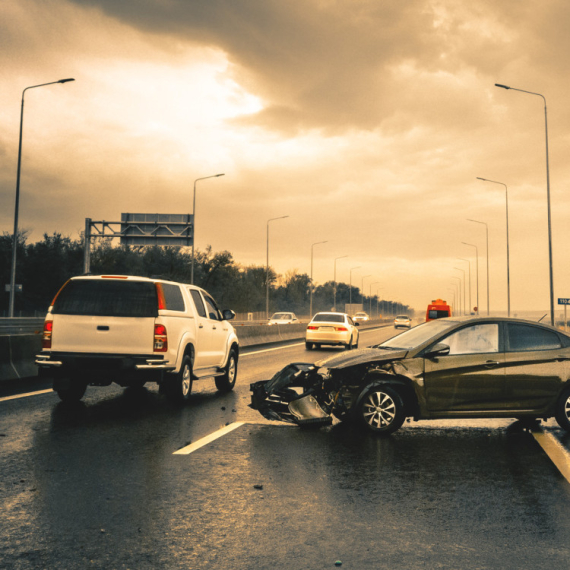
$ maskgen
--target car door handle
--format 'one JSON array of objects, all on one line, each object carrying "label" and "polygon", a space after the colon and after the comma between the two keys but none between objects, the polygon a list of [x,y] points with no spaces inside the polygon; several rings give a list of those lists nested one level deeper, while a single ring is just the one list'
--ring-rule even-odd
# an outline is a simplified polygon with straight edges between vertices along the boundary
[{"label": "car door handle", "polygon": [[484,366],[487,368],[492,368],[499,365],[499,361],[487,360]]}]

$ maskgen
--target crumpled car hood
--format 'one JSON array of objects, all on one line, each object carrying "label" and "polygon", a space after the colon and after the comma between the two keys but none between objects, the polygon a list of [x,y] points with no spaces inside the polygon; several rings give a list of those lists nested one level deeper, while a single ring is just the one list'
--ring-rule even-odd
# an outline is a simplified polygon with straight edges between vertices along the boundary
[{"label": "crumpled car hood", "polygon": [[315,362],[315,366],[328,368],[341,369],[370,362],[383,362],[403,359],[409,351],[400,349],[396,350],[390,350],[374,348],[364,348],[346,352]]}]

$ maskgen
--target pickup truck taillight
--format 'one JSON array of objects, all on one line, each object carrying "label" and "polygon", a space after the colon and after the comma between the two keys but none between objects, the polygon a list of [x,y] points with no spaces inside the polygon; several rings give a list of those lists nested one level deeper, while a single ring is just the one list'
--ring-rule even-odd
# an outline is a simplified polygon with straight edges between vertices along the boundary
[{"label": "pickup truck taillight", "polygon": [[52,343],[53,321],[48,320],[44,322],[44,325],[42,339],[42,349],[51,349]]},{"label": "pickup truck taillight", "polygon": [[154,339],[153,352],[167,352],[168,347],[166,326],[159,324],[155,324],[154,329]]}]

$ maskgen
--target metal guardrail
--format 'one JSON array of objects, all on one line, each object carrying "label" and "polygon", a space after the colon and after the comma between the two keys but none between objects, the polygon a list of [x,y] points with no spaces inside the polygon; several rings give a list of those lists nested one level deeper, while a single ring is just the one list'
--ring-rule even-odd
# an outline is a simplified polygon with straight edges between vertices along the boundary
[{"label": "metal guardrail", "polygon": [[0,318],[0,335],[29,334],[41,334],[43,327],[44,317],[16,317],[14,318]]}]

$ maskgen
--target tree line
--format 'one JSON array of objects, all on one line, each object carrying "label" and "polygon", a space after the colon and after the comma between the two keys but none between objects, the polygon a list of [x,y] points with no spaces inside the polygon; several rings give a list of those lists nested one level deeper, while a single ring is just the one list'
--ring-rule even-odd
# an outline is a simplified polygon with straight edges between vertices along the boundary
[{"label": "tree line", "polygon": [[[300,315],[309,315],[311,278],[307,274],[291,270],[280,276],[270,267],[267,275],[266,267],[261,265],[245,266],[236,262],[229,251],[215,252],[209,246],[203,251],[195,250],[194,283],[211,293],[222,308],[231,308],[237,313],[265,313],[267,277],[269,281],[269,312],[290,311]],[[14,316],[33,316],[45,313],[54,296],[68,278],[83,274],[84,248],[82,239],[74,240],[58,233],[44,234],[43,239],[35,243],[27,243],[27,234],[21,233],[18,240],[16,282],[22,285],[22,292],[16,293]],[[92,246],[90,265],[92,274],[115,274],[162,278],[180,282],[190,283],[192,255],[188,248],[144,246],[113,245],[111,239],[102,239]],[[362,299],[359,287],[339,282],[336,286],[336,305],[338,311],[344,311],[345,304],[364,302],[364,310],[376,317],[377,311],[381,314],[412,313],[407,305],[380,299],[376,295]],[[332,310],[335,297],[333,280],[313,288],[312,300],[313,312]],[[5,232],[0,238],[0,274],[3,284],[10,284],[12,249],[12,235]],[[9,292],[4,292],[0,307],[0,314],[6,316],[8,312]]]}]

